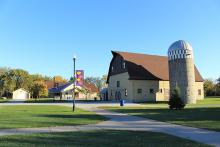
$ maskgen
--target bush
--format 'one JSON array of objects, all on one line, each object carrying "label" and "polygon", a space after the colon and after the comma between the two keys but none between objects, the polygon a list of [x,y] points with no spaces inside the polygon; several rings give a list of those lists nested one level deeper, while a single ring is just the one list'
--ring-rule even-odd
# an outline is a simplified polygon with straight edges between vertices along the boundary
[{"label": "bush", "polygon": [[176,110],[180,110],[184,108],[185,106],[184,102],[182,101],[179,95],[179,93],[178,89],[175,89],[171,94],[170,101],[169,99],[168,105],[169,103],[169,107],[171,110],[175,109]]}]

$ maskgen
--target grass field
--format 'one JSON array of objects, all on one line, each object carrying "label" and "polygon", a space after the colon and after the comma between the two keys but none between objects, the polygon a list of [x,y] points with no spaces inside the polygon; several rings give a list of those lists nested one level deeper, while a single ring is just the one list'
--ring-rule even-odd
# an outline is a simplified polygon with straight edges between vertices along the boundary
[{"label": "grass field", "polygon": [[[187,108],[190,107],[213,107],[211,106],[216,107],[216,105],[220,105],[220,97],[207,97],[203,100],[201,100],[197,101],[197,104],[191,104],[186,106]],[[149,102],[145,103],[139,103],[144,106],[155,107],[162,108],[160,107],[168,108],[168,106],[167,102]]]},{"label": "grass field", "polygon": [[78,110],[77,108],[75,112],[72,112],[72,108],[71,107],[59,106],[33,106],[29,105],[23,106],[0,106],[0,113],[1,111],[0,120],[0,129],[17,128],[30,128],[37,127],[58,126],[71,126],[76,125],[93,124],[105,120],[105,118],[96,114],[79,109]]},{"label": "grass field", "polygon": [[146,104],[142,106],[138,107],[104,107],[104,108],[109,110],[128,114],[142,117],[166,122],[171,123],[189,126],[200,128],[208,129],[218,131],[220,131],[220,98],[208,98],[203,101],[199,101],[197,105],[190,105],[183,110],[178,111],[176,110],[169,110],[167,105],[165,104]]},{"label": "grass field", "polygon": [[199,102],[195,105],[215,105],[219,104],[220,106],[220,97],[208,97],[203,100],[197,101]]},{"label": "grass field", "polygon": [[175,146],[182,147],[205,147],[208,145],[201,144],[191,141],[168,135],[160,133],[146,132],[123,131],[111,131],[104,130],[100,131],[86,131],[63,133],[54,133],[36,134],[30,135],[10,136],[0,137],[0,146],[9,147],[21,147],[39,146],[58,147],[62,146],[85,147],[106,147],[104,146],[113,147],[142,147],[148,146],[155,147]]},{"label": "grass field", "polygon": [[0,103],[4,103],[10,100],[8,99],[6,99],[0,98]]}]

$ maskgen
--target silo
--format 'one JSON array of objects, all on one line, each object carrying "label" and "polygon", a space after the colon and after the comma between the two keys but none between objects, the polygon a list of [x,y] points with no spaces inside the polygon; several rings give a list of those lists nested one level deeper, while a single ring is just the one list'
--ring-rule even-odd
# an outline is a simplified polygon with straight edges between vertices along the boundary
[{"label": "silo", "polygon": [[169,66],[169,70],[170,88],[170,92],[171,92],[176,88],[178,87],[180,94],[180,96],[184,103],[189,104],[194,104],[196,103],[195,84],[195,74],[193,56],[193,49],[190,44],[185,41],[181,40],[180,40],[173,43],[168,50]]}]

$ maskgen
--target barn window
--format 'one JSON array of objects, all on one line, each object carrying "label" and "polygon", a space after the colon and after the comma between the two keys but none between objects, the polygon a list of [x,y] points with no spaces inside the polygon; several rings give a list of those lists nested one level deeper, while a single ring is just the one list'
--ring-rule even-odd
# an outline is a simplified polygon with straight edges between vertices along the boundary
[{"label": "barn window", "polygon": [[117,81],[117,87],[120,87],[120,81]]},{"label": "barn window", "polygon": [[201,93],[201,89],[198,89],[198,95],[200,95],[201,97],[202,91]]},{"label": "barn window", "polygon": [[137,93],[140,94],[142,93],[142,89],[137,89]]},{"label": "barn window", "polygon": [[150,89],[150,94],[154,94],[154,89]]}]

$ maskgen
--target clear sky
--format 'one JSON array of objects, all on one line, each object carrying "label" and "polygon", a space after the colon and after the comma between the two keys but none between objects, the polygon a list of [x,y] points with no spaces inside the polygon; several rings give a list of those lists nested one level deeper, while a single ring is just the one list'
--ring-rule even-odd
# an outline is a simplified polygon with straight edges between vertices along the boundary
[{"label": "clear sky", "polygon": [[187,41],[194,47],[195,62],[203,77],[215,79],[220,76],[220,0],[120,0],[0,0],[0,67],[21,68],[27,70],[31,73],[38,73],[50,76],[59,75],[69,78],[72,73],[72,58],[76,53],[77,59],[77,69],[84,69],[86,76],[100,76],[107,73],[109,64],[112,57],[111,50],[116,50],[159,55],[166,55],[169,47],[174,41],[182,39]]}]

